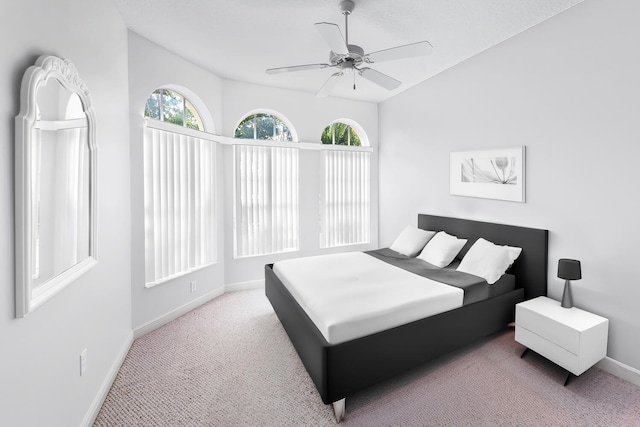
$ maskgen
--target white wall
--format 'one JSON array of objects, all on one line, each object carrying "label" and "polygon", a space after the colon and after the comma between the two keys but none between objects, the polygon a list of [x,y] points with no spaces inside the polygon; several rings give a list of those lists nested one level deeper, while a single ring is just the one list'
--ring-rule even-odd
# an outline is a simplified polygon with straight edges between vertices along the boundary
[{"label": "white wall", "polygon": [[[144,217],[143,135],[144,111],[146,101],[150,94],[158,88],[170,86],[182,93],[195,103],[197,95],[202,105],[196,105],[205,123],[206,132],[220,133],[222,116],[221,91],[221,79],[214,75],[155,44],[135,33],[129,31],[129,94],[131,151],[130,156],[131,178],[132,266],[132,281],[133,327],[136,329],[165,317],[168,313],[195,302],[200,299],[206,299],[224,292],[224,248],[220,238],[218,248],[218,263],[178,278],[150,288],[145,288]],[[224,212],[220,196],[218,196],[218,217],[222,219]],[[193,294],[190,290],[190,281],[197,281],[197,290]],[[218,168],[222,169],[222,152],[218,150]],[[223,194],[222,182],[218,180],[217,195]],[[222,221],[219,220],[218,235],[223,237]]]},{"label": "white wall", "polygon": [[[640,299],[640,273],[637,268],[637,238],[640,234],[637,163],[640,156],[640,84],[640,57],[638,53],[640,3],[629,0],[587,0],[569,10],[381,104],[379,109],[380,131],[380,243],[387,246],[407,222],[416,222],[416,213],[430,213],[549,229],[549,296],[561,299],[563,280],[556,278],[557,260],[566,257],[582,260],[583,280],[573,282],[574,305],[610,318],[608,357],[640,370],[640,323],[637,306]],[[527,151],[526,204],[451,196],[448,189],[449,151],[512,146],[525,145]]]},{"label": "white wall", "polygon": [[[90,420],[94,403],[98,405],[103,389],[131,341],[129,170],[126,166],[129,158],[128,135],[127,51],[126,30],[112,2],[88,2],[81,0],[30,0],[3,2],[1,34],[5,42],[0,54],[0,89],[4,96],[0,108],[0,218],[0,307],[0,426],[77,426]],[[14,264],[14,116],[19,112],[19,88],[24,71],[43,53],[72,60],[90,91],[97,121],[97,140],[99,160],[98,179],[98,265],[23,319],[15,319]],[[85,347],[88,351],[88,368],[84,376],[79,377],[79,354]]]},{"label": "white wall", "polygon": [[227,136],[232,136],[238,123],[251,111],[258,109],[268,109],[277,111],[291,121],[297,132],[299,141],[320,144],[320,137],[325,127],[334,120],[341,118],[352,119],[362,126],[375,150],[372,159],[372,235],[370,244],[320,250],[319,245],[319,194],[321,190],[320,159],[320,150],[300,150],[300,180],[299,184],[300,210],[300,250],[292,253],[254,257],[242,259],[233,259],[233,151],[231,146],[224,146],[225,180],[225,255],[227,284],[238,284],[264,279],[264,265],[281,259],[348,250],[365,250],[377,247],[377,167],[378,121],[377,104],[333,98],[316,98],[313,94],[267,87],[234,81],[225,80],[223,84],[223,99],[224,113],[222,133]]}]

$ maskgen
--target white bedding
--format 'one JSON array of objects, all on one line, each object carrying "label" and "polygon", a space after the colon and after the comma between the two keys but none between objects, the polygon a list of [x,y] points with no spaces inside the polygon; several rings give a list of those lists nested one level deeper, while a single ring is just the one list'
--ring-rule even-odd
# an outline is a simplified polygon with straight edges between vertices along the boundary
[{"label": "white bedding", "polygon": [[329,343],[337,344],[463,306],[464,293],[462,289],[431,280],[394,266],[361,252],[350,252],[294,259],[276,262],[273,267],[274,272],[308,315]]}]

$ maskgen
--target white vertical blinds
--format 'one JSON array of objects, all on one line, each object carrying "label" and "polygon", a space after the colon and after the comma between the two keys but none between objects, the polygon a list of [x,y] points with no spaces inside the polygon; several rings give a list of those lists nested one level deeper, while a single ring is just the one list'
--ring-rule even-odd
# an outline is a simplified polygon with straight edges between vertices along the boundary
[{"label": "white vertical blinds", "polygon": [[[89,180],[89,148],[87,144],[87,130],[86,126],[55,129],[35,128],[33,136],[32,153],[31,222],[33,231],[31,236],[32,284],[34,288],[38,287],[91,255],[89,251],[90,231],[90,192],[87,184]],[[41,162],[44,157],[53,163]],[[47,216],[47,221],[42,221],[42,215]],[[47,253],[46,257],[40,257],[41,253]],[[58,204],[54,201],[65,201]]]},{"label": "white vertical blinds", "polygon": [[321,194],[321,222],[320,247],[325,248],[370,242],[370,153],[361,151],[335,150],[327,149],[322,151],[323,190]]},{"label": "white vertical blinds", "polygon": [[299,250],[298,177],[298,148],[242,145],[234,145],[234,174],[235,202],[234,213],[235,219],[234,256],[238,258]]},{"label": "white vertical blinds", "polygon": [[144,162],[145,248],[145,268],[147,285],[157,284],[214,263],[217,258],[215,192],[215,171],[216,147],[213,141],[193,136],[145,126],[144,141]]}]

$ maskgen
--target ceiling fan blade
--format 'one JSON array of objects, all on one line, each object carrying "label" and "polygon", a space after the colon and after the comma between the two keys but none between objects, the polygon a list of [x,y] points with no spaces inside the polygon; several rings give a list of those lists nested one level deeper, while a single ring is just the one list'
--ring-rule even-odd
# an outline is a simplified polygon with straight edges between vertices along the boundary
[{"label": "ceiling fan blade", "polygon": [[333,52],[337,54],[346,55],[349,53],[347,45],[341,32],[338,25],[330,23],[322,22],[314,24],[317,30],[323,38]]},{"label": "ceiling fan blade", "polygon": [[333,66],[325,63],[323,64],[312,64],[293,66],[275,68],[267,69],[266,72],[268,74],[276,74],[288,72],[299,71],[309,70],[316,69],[321,69]]},{"label": "ceiling fan blade", "polygon": [[365,56],[364,61],[370,63],[374,63],[386,61],[402,59],[426,55],[432,52],[433,46],[427,41],[423,41],[421,42],[413,43],[370,53]]},{"label": "ceiling fan blade", "polygon": [[323,85],[318,92],[317,91],[316,97],[327,97],[330,91],[336,82],[337,81],[337,77],[339,77],[343,75],[342,71],[335,73],[329,77],[329,78]]},{"label": "ceiling fan blade", "polygon": [[401,82],[387,75],[373,69],[366,67],[359,70],[360,75],[366,79],[388,90],[394,90],[400,86]]}]

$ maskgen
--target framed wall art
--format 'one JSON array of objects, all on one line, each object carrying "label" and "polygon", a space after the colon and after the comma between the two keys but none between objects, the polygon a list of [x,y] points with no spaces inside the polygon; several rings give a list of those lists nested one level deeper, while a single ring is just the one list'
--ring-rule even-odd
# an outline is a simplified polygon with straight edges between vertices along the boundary
[{"label": "framed wall art", "polygon": [[520,202],[525,202],[525,146],[469,151],[458,151],[450,153],[450,194],[454,195]]}]

